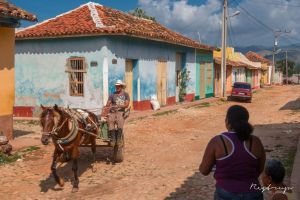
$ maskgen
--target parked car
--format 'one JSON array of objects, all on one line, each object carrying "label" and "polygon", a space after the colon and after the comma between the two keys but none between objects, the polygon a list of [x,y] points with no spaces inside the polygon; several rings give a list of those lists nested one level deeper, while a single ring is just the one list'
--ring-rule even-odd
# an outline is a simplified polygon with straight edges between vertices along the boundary
[{"label": "parked car", "polygon": [[235,82],[232,89],[231,93],[230,100],[238,99],[239,100],[243,100],[249,102],[253,101],[252,100],[252,93],[251,84],[244,82]]}]

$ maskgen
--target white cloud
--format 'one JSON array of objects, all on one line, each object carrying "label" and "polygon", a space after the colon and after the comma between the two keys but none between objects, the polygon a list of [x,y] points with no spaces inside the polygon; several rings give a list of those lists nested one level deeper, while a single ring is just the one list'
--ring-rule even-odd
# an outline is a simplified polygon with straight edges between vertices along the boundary
[{"label": "white cloud", "polygon": [[[299,35],[300,29],[300,16],[298,13],[300,3],[299,0],[285,0],[277,1],[269,0],[265,1],[257,0],[244,0],[237,5],[234,0],[232,0],[230,6],[229,13],[232,13],[237,10],[241,11],[241,15],[231,18],[231,24],[232,30],[231,38],[227,38],[230,44],[232,39],[234,45],[238,46],[258,44],[263,45],[272,46],[274,38],[273,39],[272,33],[262,26],[249,15],[243,8],[256,18],[266,24],[273,29],[287,29],[292,31],[289,35],[293,37],[288,40],[288,35],[280,38],[280,44],[300,43],[300,39]],[[221,35],[221,17],[222,5],[220,0],[207,0],[205,4],[199,5],[190,5],[187,0],[181,0],[177,1],[171,0],[139,0],[139,5],[150,15],[155,17],[157,21],[176,31],[181,33],[198,41],[197,31],[200,34],[202,42],[213,45],[220,45]]]},{"label": "white cloud", "polygon": [[[220,18],[219,13],[221,6],[220,0],[208,0],[207,4],[201,5],[199,6],[189,5],[186,0],[179,1],[161,0],[139,0],[139,5],[150,15],[154,16],[157,20],[159,22],[174,30],[194,39],[198,38],[197,32],[199,32],[202,40],[211,39],[211,34],[220,32]],[[215,41],[218,39],[216,34],[214,40]]]}]

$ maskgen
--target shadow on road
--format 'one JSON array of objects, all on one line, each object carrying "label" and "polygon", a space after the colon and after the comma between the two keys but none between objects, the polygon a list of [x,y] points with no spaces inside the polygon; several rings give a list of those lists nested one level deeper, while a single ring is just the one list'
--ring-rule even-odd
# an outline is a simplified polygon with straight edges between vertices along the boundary
[{"label": "shadow on road", "polygon": [[[295,154],[295,150],[297,146],[300,134],[300,123],[283,123],[279,124],[275,124],[259,125],[254,126],[254,134],[261,139],[266,151],[267,159],[271,158],[281,160],[285,167],[288,174],[285,181],[287,185],[290,185],[290,176],[293,165]],[[199,172],[195,172],[192,176],[188,177],[174,192],[170,193],[168,197],[165,198],[165,200],[174,200],[172,199],[181,200],[204,200],[213,199],[214,192],[215,188],[215,181],[212,173],[208,176],[204,176]]]},{"label": "shadow on road", "polygon": [[196,200],[204,200],[213,199],[213,195],[212,191],[214,191],[215,183],[214,179],[212,174],[208,176],[203,176],[200,172],[196,172],[191,176],[186,179],[182,185],[173,192],[169,194],[170,195],[164,199],[167,200]]},{"label": "shadow on road", "polygon": [[300,110],[300,98],[297,99],[293,101],[291,101],[286,104],[282,107],[281,106],[280,110]]},{"label": "shadow on road", "polygon": [[22,136],[27,135],[34,133],[33,131],[29,131],[19,130],[14,130],[13,133],[14,137],[17,138]]},{"label": "shadow on road", "polygon": [[[93,162],[91,149],[87,147],[81,147],[80,150],[80,156],[78,162],[78,172],[79,180],[80,182],[81,176],[82,174],[88,170],[92,170],[92,166]],[[69,161],[69,162],[57,168],[57,175],[64,179],[65,183],[65,185],[68,184],[73,184],[74,178],[72,168],[72,161]],[[41,190],[39,191],[44,192],[48,192],[48,190],[59,191],[64,189],[60,187],[59,187],[57,183],[56,183],[52,174],[48,174],[50,175],[45,180],[41,180],[39,185]],[[111,164],[108,158],[111,157],[112,151],[112,149],[108,147],[102,147],[96,149],[96,163],[99,162],[106,162],[106,164]],[[51,164],[52,163],[49,163],[49,169]],[[79,187],[80,187],[80,183],[79,182]]]}]

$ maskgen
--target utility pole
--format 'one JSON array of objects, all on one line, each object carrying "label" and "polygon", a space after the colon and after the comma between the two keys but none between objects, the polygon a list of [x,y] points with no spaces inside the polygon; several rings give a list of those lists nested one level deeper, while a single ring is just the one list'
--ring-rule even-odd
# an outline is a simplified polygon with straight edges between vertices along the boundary
[{"label": "utility pole", "polygon": [[275,74],[275,54],[278,42],[277,39],[279,36],[281,32],[281,30],[277,31],[274,31],[274,42],[272,56],[273,54],[272,61],[272,69],[271,80],[271,84],[274,84],[275,82],[275,76],[274,78]]},{"label": "utility pole", "polygon": [[285,54],[286,52],[286,85],[288,85],[288,67],[287,54],[288,51],[286,50]]},{"label": "utility pole", "polygon": [[226,61],[226,57],[227,39],[227,10],[228,2],[229,1],[225,0],[223,2],[223,9],[222,26],[222,54],[221,71],[221,80],[222,84],[221,89],[222,93],[222,97],[226,97]]},{"label": "utility pole", "polygon": [[292,31],[283,30],[285,31],[279,30],[275,30],[274,33],[274,42],[272,56],[273,54],[272,65],[273,65],[272,68],[271,80],[271,84],[274,84],[275,80],[275,64],[276,66],[275,62],[275,59],[276,49],[278,45],[278,40],[279,36],[283,33],[289,33]]}]

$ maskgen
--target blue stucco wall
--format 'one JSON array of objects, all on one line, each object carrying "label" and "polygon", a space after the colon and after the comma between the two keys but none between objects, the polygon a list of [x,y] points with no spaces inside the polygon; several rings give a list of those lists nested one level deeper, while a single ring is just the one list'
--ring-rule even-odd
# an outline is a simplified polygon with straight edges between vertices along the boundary
[{"label": "blue stucco wall", "polygon": [[[134,73],[139,73],[134,75],[134,83],[136,83],[136,79],[139,78],[140,80],[140,100],[149,100],[151,96],[156,95],[156,85],[157,81],[156,78],[158,59],[161,59],[167,61],[167,97],[174,97],[176,93],[176,68],[175,64],[176,58],[176,52],[185,54],[185,65],[188,70],[194,73],[195,60],[194,49],[175,45],[142,39],[133,38],[118,36],[108,38],[107,43],[109,50],[109,60],[114,59],[120,59],[121,65],[125,66],[126,58],[136,60],[136,69],[134,69]],[[188,85],[188,93],[193,93],[195,90],[195,78],[191,76],[191,80]],[[123,71],[119,69],[110,74],[124,80],[124,66]],[[134,92],[138,89],[133,87],[133,91],[134,100],[138,100],[137,94]],[[137,84],[133,84],[134,87],[138,85]],[[114,78],[110,78],[111,81]],[[113,90],[110,88],[111,92]]]},{"label": "blue stucco wall", "polygon": [[[125,76],[125,67],[126,59],[133,59],[133,100],[149,100],[151,96],[156,95],[156,77],[158,60],[161,59],[167,61],[167,97],[174,97],[176,94],[176,52],[184,54],[183,67],[190,71],[191,79],[188,84],[187,93],[196,93],[196,77],[195,50],[191,48],[143,39],[134,38],[123,36],[99,36],[97,37],[90,37],[32,40],[28,40],[16,41],[16,58],[15,63],[16,85],[16,101],[15,106],[27,106],[36,107],[42,104],[48,106],[56,104],[63,106],[77,107],[89,109],[101,109],[103,105],[103,64],[104,56],[108,60],[108,88],[110,93],[114,91],[114,82],[119,79],[124,80]],[[75,97],[69,95],[69,85],[68,74],[65,70],[67,59],[72,56],[77,56],[84,57],[87,65],[87,72],[85,75],[85,92],[84,97]],[[98,65],[94,67],[90,66],[91,61],[95,61]],[[140,81],[140,96],[138,96],[138,78]],[[118,62],[111,62],[114,60]]]},{"label": "blue stucco wall", "polygon": [[[78,38],[70,39],[59,39],[16,41],[15,71],[16,83],[16,97],[15,106],[30,106],[34,107],[42,104],[48,106],[56,104],[63,106],[78,107],[91,109],[95,109],[102,106],[102,68],[103,58],[107,51],[106,46],[106,40],[98,38]],[[85,57],[85,61],[87,65],[87,72],[84,77],[85,81],[84,97],[75,97],[69,95],[69,86],[68,73],[65,72],[67,61],[67,59],[72,56],[76,56]],[[91,61],[96,61],[99,65],[95,67],[89,66]]]}]

